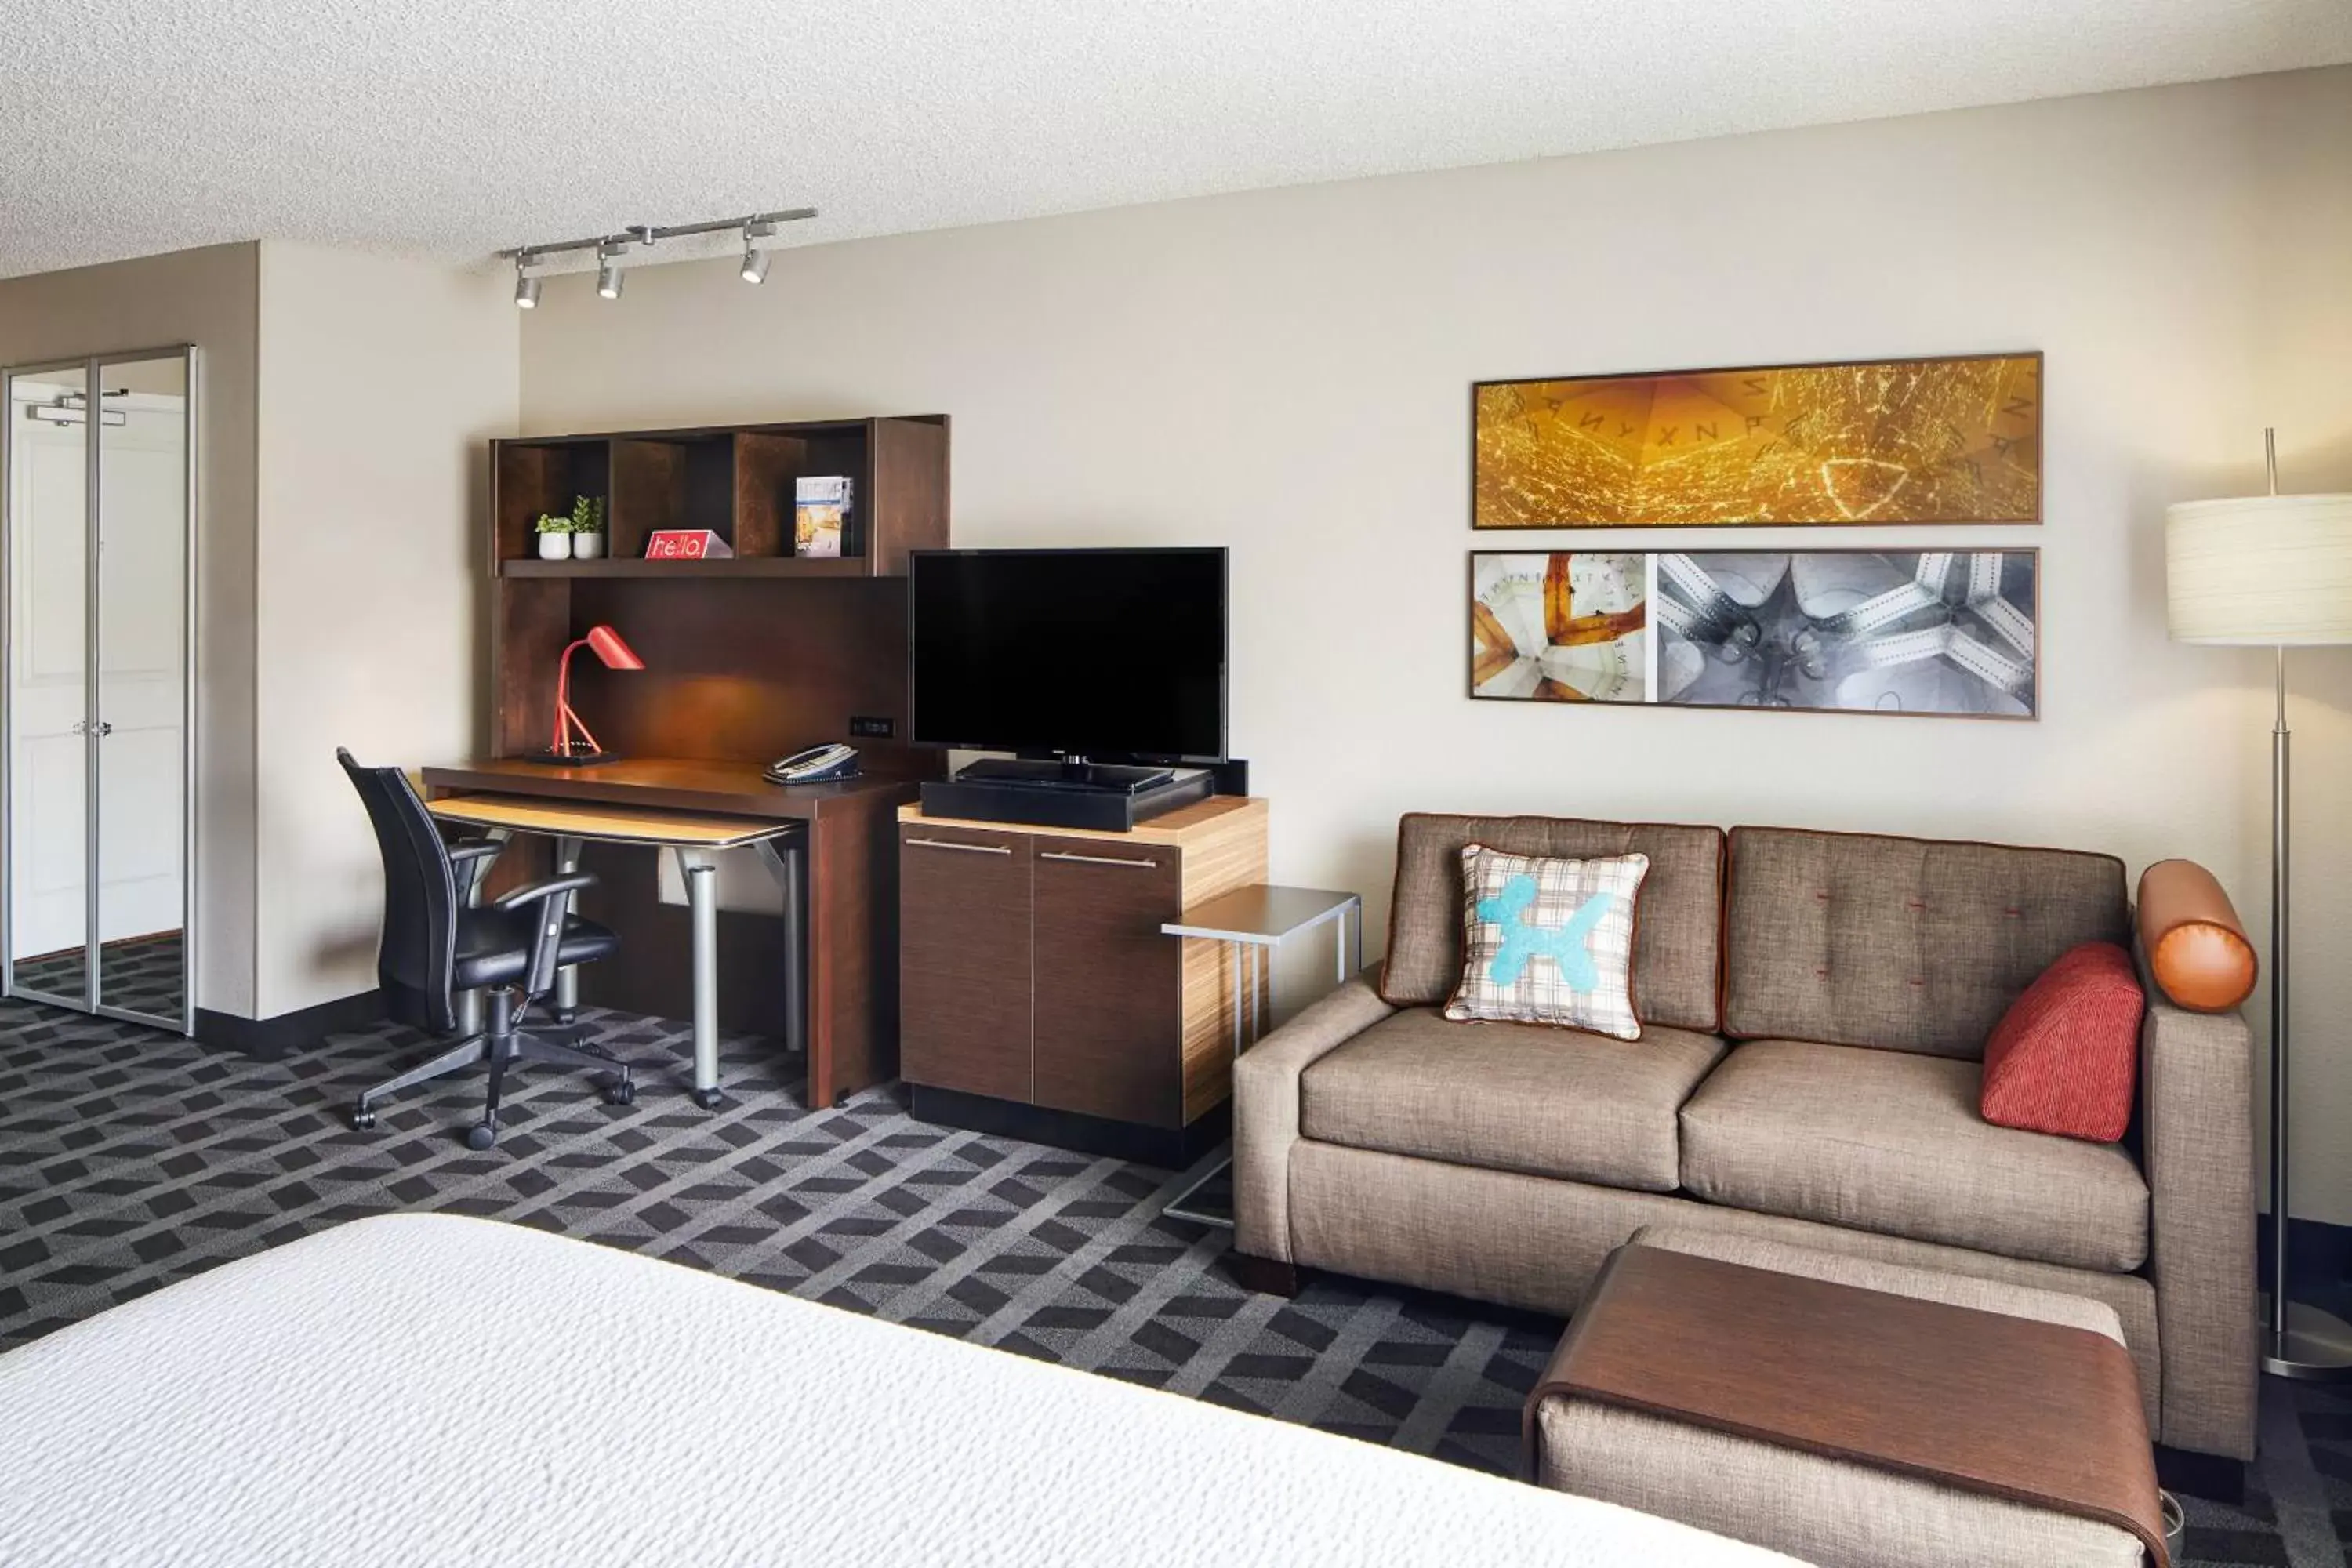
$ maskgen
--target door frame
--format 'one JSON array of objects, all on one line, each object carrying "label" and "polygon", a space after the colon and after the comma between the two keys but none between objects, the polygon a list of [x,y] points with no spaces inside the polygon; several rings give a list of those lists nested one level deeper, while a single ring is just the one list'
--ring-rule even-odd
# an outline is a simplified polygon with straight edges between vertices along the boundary
[{"label": "door frame", "polygon": [[[102,423],[86,424],[84,519],[85,541],[85,891],[84,994],[79,999],[30,991],[17,985],[12,937],[13,899],[0,887],[0,996],[27,999],[119,1020],[174,1027],[184,1037],[194,1036],[199,947],[196,916],[199,866],[197,794],[199,552],[202,350],[192,342],[36,362],[0,369],[0,705],[8,702],[12,687],[16,412],[12,389],[16,381],[63,371],[81,371],[92,416],[103,415],[100,374],[108,365],[178,357],[184,361],[184,455],[182,753],[182,994],[179,1017],[133,1011],[106,1003],[102,991],[100,754],[101,554]],[[15,863],[13,721],[0,735],[0,875],[13,875]]]}]

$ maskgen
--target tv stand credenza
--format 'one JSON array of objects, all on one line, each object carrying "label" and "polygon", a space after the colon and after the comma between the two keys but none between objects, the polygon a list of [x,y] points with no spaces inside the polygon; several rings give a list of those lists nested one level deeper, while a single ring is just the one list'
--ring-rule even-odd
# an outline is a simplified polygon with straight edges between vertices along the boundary
[{"label": "tv stand credenza", "polygon": [[1264,799],[1216,795],[1118,833],[926,816],[913,805],[899,809],[900,1067],[919,1117],[1168,1165],[1184,1164],[1224,1136],[1236,1006],[1247,1006],[1215,942],[1163,935],[1160,926],[1217,894],[1266,881],[1268,805]]}]

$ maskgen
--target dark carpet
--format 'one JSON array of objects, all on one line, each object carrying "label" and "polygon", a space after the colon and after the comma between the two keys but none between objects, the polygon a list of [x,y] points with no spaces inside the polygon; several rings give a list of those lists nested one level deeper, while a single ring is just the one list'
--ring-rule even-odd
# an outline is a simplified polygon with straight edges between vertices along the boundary
[{"label": "dark carpet", "polygon": [[[479,1077],[458,1078],[386,1103],[375,1131],[353,1132],[343,1120],[353,1094],[425,1052],[423,1037],[389,1026],[280,1064],[216,1053],[142,1027],[11,1002],[0,1005],[0,1350],[226,1260],[355,1217],[412,1208],[487,1215],[624,1247],[925,1329],[1501,1474],[1517,1468],[1519,1404],[1559,1336],[1559,1321],[1344,1279],[1318,1279],[1295,1301],[1244,1291],[1218,1268],[1225,1234],[1160,1215],[1186,1175],[919,1122],[890,1088],[813,1113],[800,1104],[799,1063],[761,1040],[730,1040],[725,1054],[729,1100],[709,1112],[687,1099],[685,1026],[590,1011],[601,1040],[623,1057],[655,1064],[634,1107],[608,1107],[583,1078],[541,1068],[510,1080],[500,1143],[486,1153],[466,1150],[461,1133],[479,1114]],[[2269,1382],[2264,1388],[2263,1449],[2242,1508],[2189,1499],[2191,1563],[2345,1566],[2352,1531],[2352,1394]]]}]

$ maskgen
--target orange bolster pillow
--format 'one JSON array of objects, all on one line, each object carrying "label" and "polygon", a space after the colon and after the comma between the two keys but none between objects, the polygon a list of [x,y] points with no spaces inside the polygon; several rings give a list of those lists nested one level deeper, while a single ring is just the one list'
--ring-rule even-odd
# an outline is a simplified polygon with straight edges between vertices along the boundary
[{"label": "orange bolster pillow", "polygon": [[2235,1006],[2252,992],[2257,973],[2257,958],[2227,895],[2210,873],[2192,861],[2171,859],[2150,865],[2142,875],[2138,888],[2137,931],[2156,984],[2175,1005],[2199,1012],[2224,1012]]}]

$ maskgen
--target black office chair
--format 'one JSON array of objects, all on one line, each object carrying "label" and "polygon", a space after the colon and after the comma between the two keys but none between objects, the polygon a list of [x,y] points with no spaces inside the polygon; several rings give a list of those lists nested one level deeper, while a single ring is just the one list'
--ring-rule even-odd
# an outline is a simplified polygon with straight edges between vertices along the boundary
[{"label": "black office chair", "polygon": [[377,1124],[373,1102],[387,1095],[488,1062],[488,1077],[485,1116],[467,1135],[469,1147],[487,1150],[496,1141],[503,1074],[518,1062],[548,1063],[605,1074],[604,1092],[611,1102],[626,1106],[636,1098],[632,1067],[572,1031],[568,1040],[524,1030],[527,1011],[552,988],[558,969],[608,957],[620,944],[609,929],[569,913],[572,896],[595,879],[585,874],[562,876],[516,889],[486,907],[468,907],[459,892],[504,846],[486,838],[446,843],[436,821],[400,768],[359,766],[346,749],[336,754],[367,808],[378,843],[385,880],[385,910],[379,955],[379,979],[393,1018],[445,1037],[457,1030],[457,994],[478,989],[488,991],[488,1026],[439,1055],[360,1094],[351,1120],[362,1131]]}]

